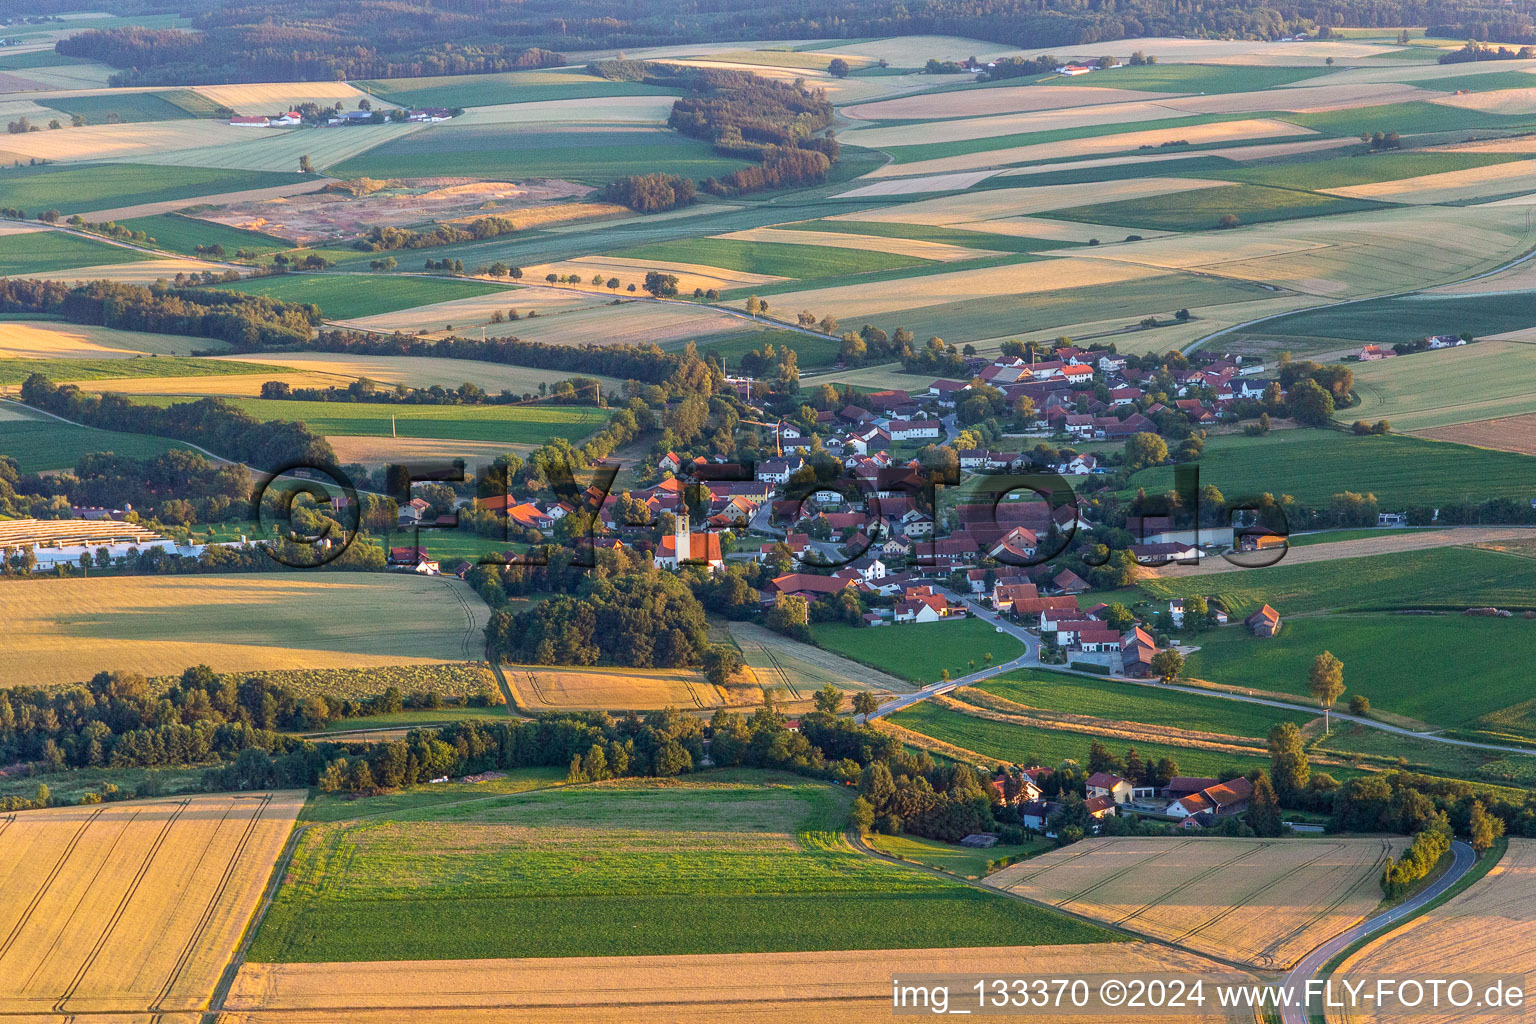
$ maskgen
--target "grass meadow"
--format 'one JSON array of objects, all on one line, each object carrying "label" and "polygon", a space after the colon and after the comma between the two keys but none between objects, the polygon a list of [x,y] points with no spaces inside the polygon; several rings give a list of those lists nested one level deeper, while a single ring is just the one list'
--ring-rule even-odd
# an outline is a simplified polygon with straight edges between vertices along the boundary
[{"label": "grass meadow", "polygon": [[[1037,671],[1023,671],[1009,674],[978,684],[975,688],[1033,708],[1144,724],[1263,739],[1271,727],[1282,720],[1304,725],[1313,715],[1154,688],[1136,684]],[[956,695],[965,700],[965,689]]]},{"label": "grass meadow", "polygon": [[288,374],[292,372],[289,368],[262,364],[187,357],[156,357],[152,358],[54,359],[0,358],[0,386],[21,384],[34,372],[55,381],[78,381],[111,379],[241,375],[265,373]]},{"label": "grass meadow", "polygon": [[1201,649],[1190,657],[1187,671],[1193,677],[1307,696],[1308,673],[1313,657],[1326,648],[1344,663],[1345,702],[1356,693],[1368,697],[1375,708],[1437,726],[1479,728],[1536,738],[1536,709],[1532,705],[1528,666],[1536,650],[1536,623],[1517,617],[1511,619],[1441,615],[1360,614],[1289,618],[1277,637],[1259,640],[1237,625],[1201,635]]},{"label": "grass meadow", "polygon": [[611,256],[664,263],[690,263],[749,273],[803,279],[892,270],[929,265],[932,261],[911,256],[882,252],[877,249],[850,249],[808,244],[802,245],[717,238],[699,238],[682,241],[657,243],[613,252]]},{"label": "grass meadow", "polygon": [[889,835],[875,834],[869,837],[870,845],[879,851],[907,860],[938,868],[966,878],[981,878],[987,874],[989,863],[998,860],[1011,859],[1020,860],[1056,848],[1055,841],[1039,839],[1021,844],[1001,844],[985,849],[976,849],[906,834]]},{"label": "grass meadow", "polygon": [[283,274],[217,285],[225,289],[268,296],[282,301],[317,305],[327,319],[350,319],[507,290],[500,286],[485,282],[399,275],[386,278],[350,275]]},{"label": "grass meadow", "polygon": [[986,757],[1012,763],[1054,765],[1070,758],[1086,765],[1092,740],[1102,739],[1110,749],[1120,754],[1132,745],[1143,759],[1156,761],[1168,756],[1177,763],[1181,774],[1203,777],[1225,777],[1268,766],[1268,758],[1137,740],[1120,740],[1064,730],[1045,729],[976,717],[927,701],[889,716],[890,723],[976,752]]},{"label": "grass meadow", "polygon": [[174,213],[169,213],[121,221],[121,225],[131,230],[142,230],[150,236],[157,248],[193,255],[197,246],[221,245],[226,251],[227,256],[232,257],[239,250],[262,254],[292,249],[292,245],[285,240],[258,232],[239,229]]},{"label": "grass meadow", "polygon": [[1355,389],[1360,399],[1359,408],[1341,411],[1340,418],[1375,420],[1386,417],[1397,430],[1419,430],[1444,427],[1491,418],[1536,412],[1536,398],[1528,385],[1536,365],[1536,346],[1515,342],[1486,342],[1475,345],[1362,364],[1355,368]]},{"label": "grass meadow", "polygon": [[733,364],[750,351],[759,350],[770,344],[777,349],[790,348],[796,352],[799,366],[803,368],[831,365],[836,362],[841,350],[841,339],[836,337],[815,337],[795,331],[765,327],[724,334],[707,336],[695,340],[700,354],[714,353]]},{"label": "grass meadow", "polygon": [[[1304,504],[1326,506],[1333,495],[1347,491],[1375,494],[1385,510],[1463,500],[1478,501],[1499,497],[1524,498],[1532,496],[1531,476],[1536,470],[1536,459],[1522,455],[1395,434],[1361,436],[1334,430],[1300,429],[1273,432],[1257,439],[1235,434],[1209,438],[1199,462],[1201,484],[1214,484],[1227,498],[1256,497],[1261,493],[1290,494]],[[1143,487],[1151,494],[1172,489],[1172,467],[1156,467],[1133,474],[1127,484],[1130,492]],[[1351,420],[1350,409],[1339,414]]]},{"label": "grass meadow", "polygon": [[1224,216],[1235,216],[1242,225],[1363,211],[1381,207],[1378,203],[1247,184],[1237,184],[1054,210],[1041,215],[1050,218],[1084,222],[1134,226],[1152,229],[1183,232],[1218,229]]},{"label": "grass meadow", "polygon": [[1525,154],[1453,152],[1445,153],[1389,151],[1256,167],[1242,167],[1209,175],[1252,185],[1303,190],[1338,188],[1396,180],[1425,175],[1455,172],[1528,158]]},{"label": "grass meadow", "polygon": [[1536,608],[1531,560],[1519,555],[1473,548],[1436,548],[1406,554],[1387,554],[1250,569],[1173,579],[1145,579],[1138,585],[1156,600],[1196,595],[1219,596],[1234,619],[1244,617],[1268,602],[1284,615],[1327,610],[1455,610],[1481,606],[1519,609]]},{"label": "grass meadow", "polygon": [[178,442],[155,436],[116,432],[81,426],[47,418],[41,414],[17,413],[12,405],[0,406],[0,451],[16,459],[20,472],[28,473],[71,468],[87,453],[108,451],[139,459],[148,459],[170,450],[188,447]]},{"label": "grass meadow", "polygon": [[1363,131],[1395,131],[1403,135],[1483,129],[1499,129],[1512,130],[1536,125],[1536,114],[1501,115],[1422,101],[1409,101],[1399,103],[1302,113],[1284,113],[1277,115],[1280,119],[1329,135],[1340,136],[1357,136]]},{"label": "grass meadow", "polygon": [[825,649],[907,680],[925,684],[939,681],[944,671],[956,678],[987,666],[985,655],[991,652],[994,664],[1009,662],[1024,652],[1019,641],[981,619],[972,617],[957,621],[894,625],[872,628],[833,622],[812,623],[811,631],[812,642]]},{"label": "grass meadow", "polygon": [[1072,86],[1089,86],[1162,92],[1229,93],[1258,91],[1292,84],[1326,74],[1327,68],[1267,67],[1263,66],[1180,64],[1167,63],[1134,67],[1127,66],[1065,80]]},{"label": "grass meadow", "polygon": [[192,116],[187,110],[153,93],[145,92],[113,92],[101,94],[76,96],[46,100],[43,104],[69,117],[79,114],[84,116],[88,124],[95,125],[113,123],[112,115],[117,115],[117,123],[160,121],[188,118]]},{"label": "grass meadow", "polygon": [[449,108],[620,96],[676,94],[675,90],[633,82],[615,82],[574,70],[548,70],[380,80],[354,83],[391,102],[410,107],[440,106]]},{"label": "grass meadow", "polygon": [[559,788],[437,806],[423,805],[357,823],[317,826],[302,838],[286,879],[251,946],[249,958],[257,963],[706,953],[1058,944],[1113,941],[1103,930],[981,890],[858,854],[843,841],[848,793],[796,777],[732,771],[679,780],[630,780],[593,786]]},{"label": "grass meadow", "polygon": [[29,233],[6,235],[0,249],[0,276],[21,276],[95,266],[136,262],[156,259],[154,255],[123,247],[56,231],[38,231]]},{"label": "grass meadow", "polygon": [[30,211],[56,209],[67,215],[103,209],[213,195],[234,191],[278,186],[313,178],[301,174],[197,167],[155,166],[122,162],[63,167],[52,165],[0,170],[0,205],[17,207]]},{"label": "grass meadow", "polygon": [[532,177],[556,178],[600,186],[629,174],[664,172],[695,178],[722,176],[747,165],[745,161],[717,156],[710,144],[655,127],[586,125],[545,128],[512,127],[507,125],[457,126],[450,123],[399,137],[329,168],[332,174],[344,177],[432,177],[449,167],[458,175],[508,181]]},{"label": "grass meadow", "polygon": [[822,220],[776,225],[781,228],[811,232],[845,233],[871,236],[871,248],[880,244],[872,239],[883,237],[938,242],[983,250],[1007,252],[1035,252],[1068,246],[1072,243],[1009,235],[936,225],[875,221]]},{"label": "grass meadow", "polygon": [[[574,442],[588,435],[606,420],[606,412],[592,407],[539,405],[519,406],[448,406],[371,403],[316,402],[235,397],[226,401],[260,419],[302,422],[321,435],[389,436],[393,427],[397,436],[490,441],[512,444],[540,444],[558,435]],[[173,396],[145,396],[137,401],[164,406],[182,400]]]},{"label": "grass meadow", "polygon": [[1270,320],[1255,328],[1258,336],[1281,339],[1319,338],[1332,341],[1388,343],[1435,334],[1484,336],[1530,327],[1536,302],[1536,290],[1457,294],[1419,294],[1376,299],[1296,313]]}]

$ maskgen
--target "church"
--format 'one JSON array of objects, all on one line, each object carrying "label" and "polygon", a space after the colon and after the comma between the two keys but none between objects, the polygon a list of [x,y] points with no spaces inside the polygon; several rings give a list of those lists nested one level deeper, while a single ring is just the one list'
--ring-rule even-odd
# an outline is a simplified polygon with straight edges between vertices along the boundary
[{"label": "church", "polygon": [[719,533],[709,532],[696,536],[691,533],[690,520],[686,507],[680,505],[675,515],[675,527],[672,535],[663,537],[654,557],[655,565],[659,568],[679,569],[679,552],[682,552],[681,560],[683,564],[707,564],[712,571],[723,570],[725,566]]}]

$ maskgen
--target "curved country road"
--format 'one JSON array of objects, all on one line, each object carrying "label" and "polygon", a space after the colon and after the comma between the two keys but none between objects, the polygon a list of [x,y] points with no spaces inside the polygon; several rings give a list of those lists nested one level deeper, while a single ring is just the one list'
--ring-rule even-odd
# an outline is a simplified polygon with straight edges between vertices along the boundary
[{"label": "curved country road", "polygon": [[[1307,981],[1315,976],[1321,967],[1353,943],[1383,930],[1415,912],[1444,893],[1470,870],[1476,860],[1472,848],[1462,841],[1453,841],[1453,863],[1445,873],[1421,893],[1386,912],[1359,924],[1313,950],[1286,975],[1282,985],[1302,993]],[[1286,1006],[1282,1013],[1283,1024],[1307,1024],[1308,1018],[1305,1008],[1298,1006]]]}]

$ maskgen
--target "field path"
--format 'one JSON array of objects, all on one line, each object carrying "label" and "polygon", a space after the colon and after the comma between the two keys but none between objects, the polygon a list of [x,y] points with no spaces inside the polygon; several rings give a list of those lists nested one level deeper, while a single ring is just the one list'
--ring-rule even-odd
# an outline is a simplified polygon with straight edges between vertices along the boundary
[{"label": "field path", "polygon": [[[1281,564],[1294,565],[1392,553],[1409,552],[1440,548],[1536,538],[1536,527],[1485,527],[1452,527],[1395,534],[1385,531],[1383,536],[1289,547]],[[1155,569],[1156,578],[1184,578],[1247,571],[1248,567],[1234,565],[1219,557],[1202,559],[1198,565],[1171,565]]]},{"label": "field path", "polygon": [[[1387,911],[1349,929],[1308,953],[1284,979],[1284,987],[1303,992],[1308,979],[1315,977],[1322,966],[1355,942],[1385,929],[1415,912],[1444,893],[1459,880],[1476,862],[1472,848],[1459,840],[1452,843],[1453,863],[1443,875],[1418,895]],[[1292,1005],[1282,1010],[1282,1024],[1308,1024],[1309,1019],[1305,1007]]]}]

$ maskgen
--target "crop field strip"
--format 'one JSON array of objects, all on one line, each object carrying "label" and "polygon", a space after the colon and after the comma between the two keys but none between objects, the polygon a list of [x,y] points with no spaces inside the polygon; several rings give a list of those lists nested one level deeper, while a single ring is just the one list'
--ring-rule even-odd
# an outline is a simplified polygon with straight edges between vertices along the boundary
[{"label": "crop field strip", "polygon": [[134,671],[149,675],[177,674],[189,665],[208,664],[217,671],[433,664],[478,658],[483,644],[481,632],[489,613],[482,603],[463,600],[469,589],[457,579],[347,573],[302,576],[282,574],[37,580],[0,592],[0,612],[17,633],[0,657],[0,671],[18,685],[63,686],[83,681],[103,670]]},{"label": "crop field strip", "polygon": [[203,795],[132,804],[34,811],[8,819],[4,839],[16,856],[0,867],[0,960],[13,983],[0,998],[0,1009],[7,1013],[172,1013],[206,1009],[215,985],[256,906],[273,864],[303,803],[303,793]]},{"label": "crop field strip", "polygon": [[343,320],[392,312],[454,299],[505,292],[506,288],[488,282],[398,275],[387,278],[347,275],[285,274],[221,284],[216,286],[230,290],[263,295],[282,301],[317,305],[328,319]]},{"label": "crop field strip", "polygon": [[25,234],[2,236],[6,239],[0,247],[0,276],[24,277],[44,273],[105,265],[153,260],[155,256],[138,250],[61,231],[38,231]]},{"label": "crop field strip", "polygon": [[148,459],[174,449],[189,449],[186,444],[163,437],[110,431],[62,422],[13,402],[2,402],[0,406],[0,450],[16,459],[20,472],[27,473],[73,468],[81,457],[92,452],[110,451],[133,458]]},{"label": "crop field strip", "polygon": [[1321,840],[1135,839],[1094,839],[1000,871],[988,878],[988,884],[1202,953],[1266,968],[1288,967],[1315,946],[1365,917],[1381,900],[1376,884],[1384,859],[1407,845],[1402,839]]},{"label": "crop field strip", "polygon": [[57,208],[65,215],[104,209],[209,196],[244,190],[296,184],[313,185],[314,177],[291,173],[188,167],[171,170],[140,163],[95,163],[77,166],[48,165],[43,167],[0,170],[0,205],[15,206],[30,210]]},{"label": "crop field strip", "polygon": [[519,708],[525,711],[582,710],[628,711],[678,707],[704,710],[727,704],[751,703],[746,695],[733,700],[726,688],[709,683],[696,671],[685,669],[656,670],[596,667],[583,669],[552,666],[504,665],[502,670]]}]

